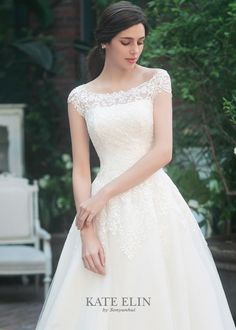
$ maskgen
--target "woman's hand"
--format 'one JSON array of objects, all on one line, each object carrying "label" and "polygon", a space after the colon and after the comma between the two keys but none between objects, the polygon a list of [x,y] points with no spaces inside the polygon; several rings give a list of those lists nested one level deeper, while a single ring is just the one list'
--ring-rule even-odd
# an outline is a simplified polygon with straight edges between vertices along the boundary
[{"label": "woman's hand", "polygon": [[96,194],[90,198],[81,203],[79,207],[79,210],[76,216],[76,225],[79,230],[81,230],[86,227],[90,226],[91,222],[96,219],[96,215],[101,211],[107,202],[109,197],[107,196],[109,196],[105,189],[101,190]]},{"label": "woman's hand", "polygon": [[100,241],[95,233],[92,225],[89,226],[91,227],[81,230],[82,248],[82,257],[85,268],[96,273],[103,275],[105,275],[105,255],[104,250]]}]

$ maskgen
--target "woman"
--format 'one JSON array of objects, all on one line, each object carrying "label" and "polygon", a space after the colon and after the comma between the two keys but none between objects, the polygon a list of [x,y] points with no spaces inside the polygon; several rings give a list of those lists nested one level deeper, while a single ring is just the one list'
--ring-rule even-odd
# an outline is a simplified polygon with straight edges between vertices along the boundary
[{"label": "woman", "polygon": [[[48,296],[41,313],[36,329],[51,330],[132,330],[175,330],[231,330],[235,328],[223,288],[208,246],[188,206],[175,185],[163,169],[172,160],[172,93],[170,76],[166,70],[158,68],[147,68],[137,64],[142,52],[148,31],[146,19],[141,8],[126,1],[121,1],[107,7],[103,13],[95,34],[97,46],[89,53],[88,64],[92,80],[72,90],[68,98],[68,109],[73,155],[73,188],[77,213],[66,240]],[[100,159],[100,171],[91,185],[89,154],[89,136],[92,141]]]}]

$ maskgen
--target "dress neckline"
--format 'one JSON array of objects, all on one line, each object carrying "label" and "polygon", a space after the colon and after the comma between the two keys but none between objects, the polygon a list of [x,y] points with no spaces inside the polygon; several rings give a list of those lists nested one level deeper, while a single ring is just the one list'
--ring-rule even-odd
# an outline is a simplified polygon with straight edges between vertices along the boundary
[{"label": "dress neckline", "polygon": [[123,94],[128,93],[137,89],[144,86],[149,83],[156,77],[159,72],[160,69],[156,69],[156,70],[152,76],[152,77],[142,83],[138,85],[125,90],[123,90],[123,89],[111,92],[101,93],[95,92],[88,89],[85,85],[86,84],[80,85],[83,86],[85,91],[90,94],[100,96],[105,96],[112,95]]}]

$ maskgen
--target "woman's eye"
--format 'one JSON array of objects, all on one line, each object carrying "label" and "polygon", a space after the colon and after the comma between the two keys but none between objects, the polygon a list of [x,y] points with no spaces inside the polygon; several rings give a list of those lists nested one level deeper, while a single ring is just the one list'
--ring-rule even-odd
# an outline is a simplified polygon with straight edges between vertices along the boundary
[{"label": "woman's eye", "polygon": [[[121,43],[126,46],[130,44],[131,43]],[[138,43],[138,45],[143,45],[145,43]]]}]

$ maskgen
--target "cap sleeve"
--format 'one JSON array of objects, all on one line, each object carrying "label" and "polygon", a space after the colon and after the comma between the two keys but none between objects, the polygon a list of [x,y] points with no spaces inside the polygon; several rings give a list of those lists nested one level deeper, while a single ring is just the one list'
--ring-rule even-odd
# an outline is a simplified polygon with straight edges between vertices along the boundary
[{"label": "cap sleeve", "polygon": [[171,79],[169,74],[166,70],[162,69],[159,70],[161,71],[157,74],[156,78],[157,77],[154,88],[154,97],[162,92],[166,92],[170,94],[172,98],[172,90]]},{"label": "cap sleeve", "polygon": [[80,113],[82,117],[85,117],[85,108],[83,104],[82,99],[80,95],[80,91],[79,87],[74,88],[69,94],[67,100],[68,105],[70,102],[74,107],[74,109]]}]

